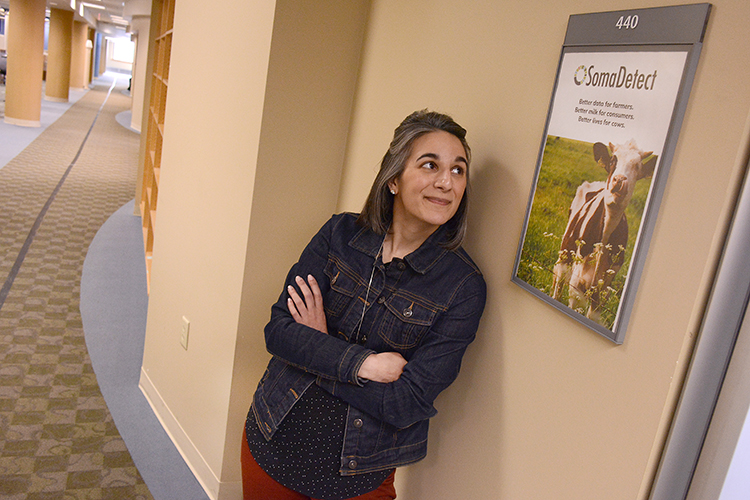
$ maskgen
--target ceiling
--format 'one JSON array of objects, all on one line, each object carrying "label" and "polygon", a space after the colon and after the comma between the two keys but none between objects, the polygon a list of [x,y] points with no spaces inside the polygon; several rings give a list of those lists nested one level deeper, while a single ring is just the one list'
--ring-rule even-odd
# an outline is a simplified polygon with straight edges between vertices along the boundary
[{"label": "ceiling", "polygon": [[[86,20],[91,21],[93,20],[118,25],[123,27],[127,25],[127,21],[122,20],[123,11],[123,7],[126,0],[76,0],[75,19],[81,21],[85,20],[79,15],[79,4],[82,3],[100,6],[102,9],[91,7],[84,5],[85,14]],[[70,0],[46,0],[47,9],[55,8],[68,11],[73,10]],[[0,8],[9,9],[11,0],[0,0]]]}]

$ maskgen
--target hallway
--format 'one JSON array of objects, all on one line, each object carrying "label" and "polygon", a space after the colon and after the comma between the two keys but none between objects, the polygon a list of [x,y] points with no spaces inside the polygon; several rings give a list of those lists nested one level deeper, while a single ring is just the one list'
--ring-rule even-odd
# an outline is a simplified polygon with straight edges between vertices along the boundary
[{"label": "hallway", "polygon": [[[9,499],[54,498],[203,499],[207,497],[151,411],[137,385],[142,352],[147,300],[139,218],[132,215],[140,137],[117,122],[116,116],[130,108],[126,76],[107,74],[99,78],[73,105],[4,166],[0,165],[0,272],[4,284],[0,290],[0,497]],[[0,123],[0,135],[7,135],[5,128],[12,126]]]}]

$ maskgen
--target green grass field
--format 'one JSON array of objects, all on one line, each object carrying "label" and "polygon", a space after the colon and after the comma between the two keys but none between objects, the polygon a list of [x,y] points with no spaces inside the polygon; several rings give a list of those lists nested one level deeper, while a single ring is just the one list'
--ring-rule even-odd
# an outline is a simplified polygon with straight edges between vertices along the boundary
[{"label": "green grass field", "polygon": [[[593,144],[549,135],[546,143],[521,255],[517,276],[530,285],[551,296],[553,279],[552,270],[556,260],[568,219],[569,208],[578,186],[585,181],[605,181],[608,173],[593,160]],[[643,212],[652,180],[648,178],[638,181],[634,194],[626,210],[628,225],[628,242],[626,250],[625,262],[610,286],[611,290],[604,299],[601,317],[601,324],[609,329],[613,325],[629,267]],[[568,305],[567,287],[559,301]]]}]

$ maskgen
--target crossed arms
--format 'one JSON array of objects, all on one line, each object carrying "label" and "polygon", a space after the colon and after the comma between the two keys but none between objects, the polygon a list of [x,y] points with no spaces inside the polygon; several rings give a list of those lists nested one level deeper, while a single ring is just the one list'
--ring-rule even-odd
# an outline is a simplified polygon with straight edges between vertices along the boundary
[{"label": "crossed arms", "polygon": [[[307,281],[297,275],[295,282],[299,286],[302,297],[292,285],[288,286],[289,297],[287,301],[287,306],[291,315],[296,322],[327,334],[327,325],[322,295],[317,282],[312,275],[308,275]],[[407,362],[398,352],[383,352],[368,355],[360,366],[357,376],[363,379],[384,383],[394,382],[399,379]]]}]

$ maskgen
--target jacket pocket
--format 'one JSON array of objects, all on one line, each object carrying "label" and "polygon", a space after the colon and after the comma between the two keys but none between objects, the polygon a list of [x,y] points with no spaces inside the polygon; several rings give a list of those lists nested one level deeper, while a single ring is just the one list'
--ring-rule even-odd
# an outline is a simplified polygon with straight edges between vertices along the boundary
[{"label": "jacket pocket", "polygon": [[324,303],[325,308],[328,314],[334,316],[340,316],[348,304],[350,304],[355,294],[357,287],[357,279],[339,265],[338,261],[329,257],[324,272],[328,278],[330,283],[330,291],[325,298]]},{"label": "jacket pocket", "polygon": [[434,322],[437,313],[436,309],[428,306],[419,301],[397,292],[385,302],[386,310],[379,333],[381,339],[393,348],[407,350],[416,346]]}]

